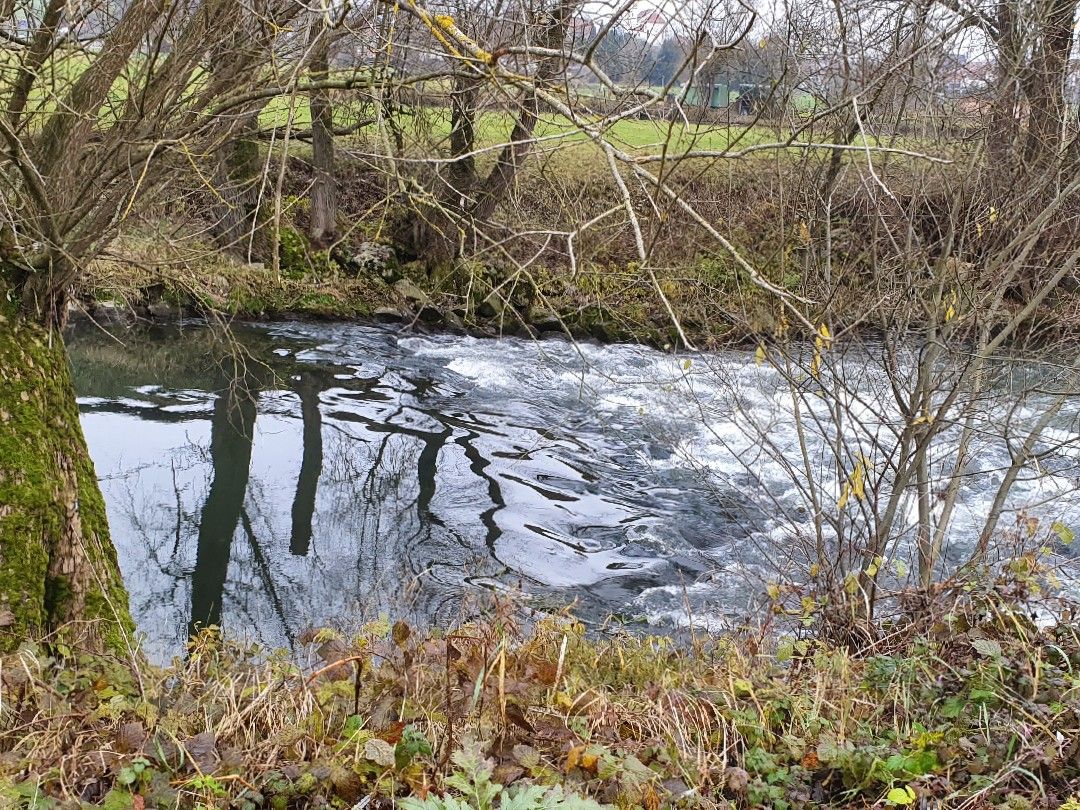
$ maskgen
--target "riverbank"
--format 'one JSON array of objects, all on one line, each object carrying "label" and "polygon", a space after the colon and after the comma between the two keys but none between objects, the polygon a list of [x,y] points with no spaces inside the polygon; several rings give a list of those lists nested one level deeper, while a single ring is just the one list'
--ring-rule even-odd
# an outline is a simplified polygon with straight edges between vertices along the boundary
[{"label": "riverbank", "polygon": [[[481,336],[558,337],[644,344],[667,351],[690,344],[699,350],[757,343],[783,331],[787,325],[778,299],[717,261],[684,256],[685,264],[644,274],[636,265],[589,265],[574,273],[542,268],[509,272],[472,263],[436,266],[399,260],[392,245],[373,241],[350,242],[334,260],[305,248],[282,252],[279,268],[243,262],[205,242],[167,240],[144,231],[121,238],[79,278],[72,309],[104,325],[175,321],[188,316],[247,320],[309,318],[336,321],[368,320],[419,329]],[[809,320],[828,316],[837,332],[850,328],[874,331],[889,323],[912,319],[901,303],[882,296],[879,279],[865,278],[833,290],[819,289],[823,312],[807,307]],[[1057,289],[1018,332],[1026,339],[1074,341],[1080,337],[1080,289],[1071,285]],[[986,319],[967,294],[956,297],[973,324]],[[991,320],[1003,324],[1024,305],[1019,299],[998,309]],[[785,282],[792,292],[807,293],[796,274]],[[296,231],[288,230],[283,241],[306,245]]]},{"label": "riverbank", "polygon": [[[133,323],[208,316],[244,319],[286,319],[367,320],[480,336],[563,337],[611,342],[638,342],[664,349],[683,344],[679,329],[698,349],[726,345],[748,338],[745,322],[770,327],[775,317],[763,300],[732,291],[719,293],[703,268],[664,274],[654,282],[633,268],[589,268],[573,277],[543,271],[503,275],[489,268],[468,265],[434,273],[419,263],[399,263],[390,246],[368,241],[350,247],[348,256],[331,263],[302,253],[275,269],[260,263],[243,263],[209,245],[187,242],[177,246],[144,234],[121,239],[83,275],[76,289],[74,310],[102,324]],[[748,303],[758,308],[751,321],[729,317],[733,313],[748,314]],[[668,306],[672,306],[679,323],[673,322]]]},{"label": "riverbank", "polygon": [[301,660],[223,641],[211,631],[193,644],[186,659],[164,669],[81,653],[72,646],[26,643],[20,653],[4,660],[0,717],[0,804],[7,807],[236,807],[404,807],[428,810],[508,808],[675,807],[949,806],[1010,808],[1076,808],[1080,799],[1080,643],[1075,626],[1034,627],[1015,584],[966,585],[938,593],[941,621],[897,623],[865,650],[837,649],[807,633],[779,641],[766,633],[698,637],[686,648],[656,637],[587,637],[580,625],[556,619],[523,628],[510,605],[495,606],[489,620],[447,633],[416,633],[403,623],[375,622],[349,639],[327,630],[309,633]]},{"label": "riverbank", "polygon": [[[860,181],[856,158],[847,159],[834,191],[838,202],[822,220],[803,164],[757,158],[744,161],[678,162],[669,176],[701,219],[669,203],[654,212],[656,221],[638,222],[648,242],[649,267],[641,268],[634,227],[610,207],[620,192],[606,163],[576,149],[557,150],[524,170],[512,203],[502,207],[481,240],[477,233],[456,247],[447,241],[458,228],[421,202],[387,192],[380,169],[361,158],[343,156],[338,167],[338,240],[328,249],[308,240],[312,175],[309,150],[302,145],[291,151],[283,170],[279,152],[267,153],[267,172],[282,179],[273,211],[278,249],[272,261],[246,262],[214,245],[213,198],[195,175],[179,206],[149,206],[82,274],[75,290],[81,308],[97,320],[172,320],[185,315],[220,315],[244,319],[309,317],[336,320],[369,319],[474,335],[563,336],[609,342],[635,342],[669,350],[689,343],[700,350],[761,341],[785,332],[789,325],[828,323],[832,332],[920,327],[940,309],[927,303],[945,297],[954,304],[953,333],[1003,326],[1019,312],[1060,257],[1025,258],[1026,271],[1004,283],[995,246],[1005,237],[1003,221],[986,221],[979,203],[980,179],[949,163],[923,170],[901,159],[875,169],[892,184],[886,199],[879,199]],[[1080,338],[1080,281],[1070,272],[1015,332],[1038,341]],[[955,226],[973,231],[955,244],[932,214],[957,187],[968,187],[971,222]],[[635,204],[648,211],[658,204],[644,189],[634,187]],[[892,239],[912,228],[912,245],[901,251]],[[724,249],[701,223],[720,229],[731,244]]]}]

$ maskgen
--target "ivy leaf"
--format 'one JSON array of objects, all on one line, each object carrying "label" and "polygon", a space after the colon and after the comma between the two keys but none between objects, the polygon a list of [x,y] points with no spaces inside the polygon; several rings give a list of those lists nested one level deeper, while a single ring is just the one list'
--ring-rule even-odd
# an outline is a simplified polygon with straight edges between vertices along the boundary
[{"label": "ivy leaf", "polygon": [[891,789],[887,795],[887,801],[891,804],[899,806],[905,806],[913,804],[917,800],[917,795],[913,789],[909,786],[905,786]]},{"label": "ivy leaf", "polygon": [[983,657],[998,659],[1002,657],[1002,650],[1001,646],[998,642],[991,639],[981,638],[971,640],[972,647]]},{"label": "ivy leaf", "polygon": [[1062,543],[1067,546],[1071,545],[1075,539],[1075,533],[1066,525],[1059,521],[1055,521],[1052,525],[1052,529]]},{"label": "ivy leaf", "polygon": [[749,695],[753,694],[753,686],[752,682],[744,678],[739,678],[734,680],[733,684],[736,694],[741,695]]},{"label": "ivy leaf", "polygon": [[107,793],[102,800],[101,806],[106,810],[132,810],[134,803],[132,794],[115,788]]}]

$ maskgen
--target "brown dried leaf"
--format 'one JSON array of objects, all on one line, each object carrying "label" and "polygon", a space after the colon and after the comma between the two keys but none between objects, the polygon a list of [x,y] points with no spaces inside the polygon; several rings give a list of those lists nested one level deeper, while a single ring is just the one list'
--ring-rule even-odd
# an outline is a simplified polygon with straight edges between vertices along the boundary
[{"label": "brown dried leaf", "polygon": [[216,746],[216,736],[211,732],[207,731],[193,736],[184,743],[184,747],[188,755],[195,763],[201,772],[206,773],[214,771],[217,763]]},{"label": "brown dried leaf", "polygon": [[531,746],[522,744],[518,744],[513,747],[513,757],[518,764],[527,769],[531,769],[537,767],[540,763],[541,759],[540,754],[537,750]]},{"label": "brown dried leaf", "polygon": [[330,664],[339,661],[348,656],[348,649],[345,643],[341,639],[333,638],[320,645],[317,652],[319,656],[325,664]]},{"label": "brown dried leaf", "polygon": [[533,663],[533,672],[537,681],[542,684],[549,686],[554,685],[558,674],[558,667],[557,663],[548,661],[541,661]]},{"label": "brown dried leaf", "polygon": [[535,734],[535,729],[528,720],[524,711],[521,707],[514,703],[508,703],[506,707],[506,715],[508,720],[531,734]]},{"label": "brown dried leaf", "polygon": [[169,736],[157,732],[153,737],[146,742],[143,747],[144,754],[171,768],[177,768],[180,763],[180,750]]},{"label": "brown dried leaf", "polygon": [[405,727],[405,723],[398,721],[391,724],[380,731],[379,737],[391,745],[395,745],[401,741]]},{"label": "brown dried leaf", "polygon": [[493,780],[498,783],[504,785],[508,785],[512,784],[525,775],[525,769],[513,763],[506,763],[504,762],[496,766],[493,773]]},{"label": "brown dried leaf", "polygon": [[571,749],[567,756],[566,771],[568,772],[576,768],[595,773],[599,762],[599,756],[591,751],[584,745],[578,745]]},{"label": "brown dried leaf", "polygon": [[726,769],[725,776],[726,787],[733,793],[740,794],[746,791],[749,780],[749,775],[747,771],[741,768],[735,767]]},{"label": "brown dried leaf", "polygon": [[572,701],[567,710],[568,714],[575,716],[589,715],[593,714],[602,709],[606,701],[603,695],[596,690],[589,688],[580,694]]},{"label": "brown dried leaf", "polygon": [[122,753],[133,753],[141,749],[147,737],[146,730],[141,722],[128,722],[121,725],[118,734],[116,746],[118,751]]}]

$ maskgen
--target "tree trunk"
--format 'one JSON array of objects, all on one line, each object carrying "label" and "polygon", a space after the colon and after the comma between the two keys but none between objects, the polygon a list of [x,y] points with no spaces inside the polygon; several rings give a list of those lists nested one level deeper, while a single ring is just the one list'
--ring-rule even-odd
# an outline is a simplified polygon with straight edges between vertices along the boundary
[{"label": "tree trunk", "polygon": [[480,82],[471,76],[454,77],[454,85],[450,100],[451,104],[450,154],[453,159],[447,170],[446,202],[462,211],[467,209],[475,190],[477,179],[474,154],[476,137],[476,116]]},{"label": "tree trunk", "polygon": [[[272,264],[277,246],[268,222],[270,213],[263,203],[263,179],[264,163],[259,143],[260,114],[266,102],[257,101],[237,109],[230,139],[216,150],[215,236],[220,247],[238,254],[248,261]],[[257,61],[255,56],[262,41],[263,32],[255,11],[244,3],[236,3],[229,7],[222,7],[219,23],[230,33],[212,49],[210,56],[210,81],[228,87],[238,83]]]},{"label": "tree trunk", "polygon": [[475,162],[477,104],[481,87],[481,81],[472,76],[454,76],[450,99],[450,160],[435,193],[439,203],[432,205],[423,204],[422,215],[409,217],[404,223],[397,241],[404,246],[407,255],[421,257],[427,261],[437,263],[452,259],[459,251],[460,231],[469,218],[469,211],[474,201],[478,180]]},{"label": "tree trunk", "polygon": [[258,114],[254,113],[249,119],[242,134],[235,140],[223,146],[218,153],[217,184],[220,206],[215,229],[219,245],[242,256],[249,261],[257,261],[270,264],[272,259],[270,230],[267,226],[267,212],[261,204],[261,183],[263,164],[258,142]]},{"label": "tree trunk", "polygon": [[1019,178],[1028,178],[1030,172],[1053,169],[1063,147],[1067,109],[1065,89],[1074,37],[1074,22],[1079,4],[1077,0],[1041,0],[1031,5],[1021,5],[1014,1],[999,3],[995,23],[995,44],[997,48],[997,89],[989,121],[988,153],[993,165],[1008,167],[1010,171],[1004,182],[1007,189]]},{"label": "tree trunk", "polygon": [[1066,130],[1067,106],[1065,92],[1073,41],[1074,21],[1078,4],[1076,0],[1048,0],[1040,19],[1042,30],[1038,49],[1034,57],[1025,91],[1031,108],[1025,152],[1026,163],[1033,169],[1046,170],[1058,164]]},{"label": "tree trunk", "polygon": [[[335,156],[333,108],[329,89],[320,89],[312,92],[310,99],[314,181],[311,194],[311,216],[309,234],[312,245],[317,249],[328,249],[337,239],[337,183],[335,173]],[[325,82],[329,77],[329,48],[324,36],[313,54],[310,74],[313,82]]]},{"label": "tree trunk", "polygon": [[133,625],[108,527],[105,506],[83,434],[67,355],[60,335],[7,307],[0,311],[0,650],[11,650],[26,639],[59,630],[70,642],[93,649],[127,650]]},{"label": "tree trunk", "polygon": [[[477,220],[487,220],[509,193],[517,175],[533,147],[533,134],[542,108],[535,89],[526,92],[520,103],[520,110],[508,144],[504,146],[494,167],[483,182],[475,203],[470,213]],[[551,50],[561,49],[566,39],[569,24],[580,5],[579,0],[558,0],[544,16],[544,24],[535,37],[539,47]],[[565,59],[559,56],[546,56],[539,61],[534,80],[541,87],[556,78],[565,67]]]}]

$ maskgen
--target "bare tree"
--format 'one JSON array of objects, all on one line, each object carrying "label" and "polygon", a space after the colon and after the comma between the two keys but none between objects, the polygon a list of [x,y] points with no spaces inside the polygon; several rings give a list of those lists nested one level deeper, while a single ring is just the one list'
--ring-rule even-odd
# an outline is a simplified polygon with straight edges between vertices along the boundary
[{"label": "bare tree", "polygon": [[[238,15],[232,0],[172,3],[165,0],[71,3],[53,0],[46,3],[5,4],[2,20],[10,48],[0,70],[2,215],[5,238],[0,273],[7,301],[0,326],[0,368],[6,379],[0,434],[3,513],[0,522],[5,575],[0,587],[5,645],[32,632],[77,619],[104,619],[90,634],[122,648],[122,629],[129,627],[126,604],[98,488],[80,428],[68,367],[58,329],[65,319],[70,287],[80,270],[112,240],[138,200],[151,200],[167,191],[170,179],[199,167],[204,156],[234,139],[251,120],[252,104],[295,85],[274,66],[275,49],[291,47],[281,33],[305,8],[288,0],[257,0]],[[250,33],[253,19],[259,46],[222,54],[215,46]]]},{"label": "bare tree", "polygon": [[[751,335],[771,331],[760,352],[785,389],[798,435],[794,459],[761,428],[760,445],[797,480],[809,522],[806,560],[824,573],[828,603],[870,635],[884,562],[906,548],[924,594],[940,580],[957,496],[996,380],[996,356],[1020,336],[1076,267],[1074,129],[1065,99],[1076,0],[974,4],[838,0],[826,6],[792,0],[766,18],[744,3],[684,4],[669,27],[682,48],[662,87],[649,86],[651,49],[632,0],[598,11],[576,0],[469,3],[302,4],[294,0],[65,2],[0,6],[14,56],[0,64],[3,283],[11,305],[0,328],[0,369],[16,384],[17,399],[0,401],[3,554],[29,561],[16,582],[0,582],[15,633],[84,616],[124,616],[123,601],[56,331],[76,275],[124,228],[135,205],[165,200],[184,184],[202,187],[218,246],[277,268],[293,141],[312,141],[310,246],[326,251],[340,243],[337,170],[348,159],[384,190],[379,212],[400,251],[448,282],[469,311],[480,301],[500,317],[521,319],[553,267],[573,286],[585,266],[618,265],[614,283],[643,284],[664,316],[672,348],[693,349],[671,247],[685,242],[687,257],[719,268],[740,294],[721,316]],[[978,139],[956,140],[918,117],[942,110],[951,92],[936,66],[980,41],[1001,77]],[[1039,400],[1042,413],[1021,436],[1008,436],[1009,464],[969,564],[984,564],[1012,485],[1043,448],[1039,437],[1062,405]],[[722,70],[755,76],[751,115],[722,123],[693,113],[691,88],[715,85]],[[570,189],[557,160],[589,164],[587,188]],[[353,126],[334,126],[348,105],[367,111]],[[303,102],[311,107],[311,130],[296,127]],[[955,465],[941,462],[941,442],[954,442]],[[860,329],[870,326],[883,338],[860,346]],[[880,372],[870,389],[864,383],[868,356]],[[1071,368],[1059,376],[1064,395],[1075,389]],[[353,54],[351,69],[337,69],[334,53]],[[8,24],[16,6],[29,30]],[[1016,182],[1021,169],[1038,172],[1030,184]]]}]

